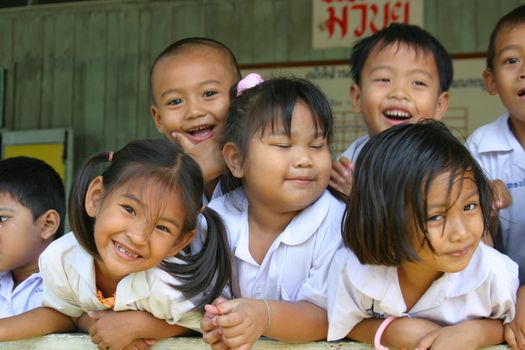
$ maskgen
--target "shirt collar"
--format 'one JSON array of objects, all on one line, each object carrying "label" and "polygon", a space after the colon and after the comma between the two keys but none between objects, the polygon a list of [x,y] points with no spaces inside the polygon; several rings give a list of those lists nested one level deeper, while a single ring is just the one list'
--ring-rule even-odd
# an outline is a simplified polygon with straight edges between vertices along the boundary
[{"label": "shirt collar", "polygon": [[481,142],[479,148],[480,153],[488,152],[501,151],[513,151],[513,139],[515,138],[510,129],[509,122],[509,116],[508,112],[506,112],[496,120],[493,123],[487,124],[484,134],[488,136],[482,139],[489,139],[491,142]]}]

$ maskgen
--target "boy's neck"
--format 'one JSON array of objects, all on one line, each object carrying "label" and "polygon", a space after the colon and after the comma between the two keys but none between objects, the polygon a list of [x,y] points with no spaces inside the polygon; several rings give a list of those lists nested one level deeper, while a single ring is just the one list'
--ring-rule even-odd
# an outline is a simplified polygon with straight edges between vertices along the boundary
[{"label": "boy's neck", "polygon": [[525,121],[523,121],[511,115],[509,119],[509,126],[513,134],[524,150],[525,148]]},{"label": "boy's neck", "polygon": [[11,273],[13,280],[14,284],[13,289],[15,288],[21,283],[34,273],[37,273],[39,270],[37,261],[36,261],[31,264],[15,270],[12,270]]}]

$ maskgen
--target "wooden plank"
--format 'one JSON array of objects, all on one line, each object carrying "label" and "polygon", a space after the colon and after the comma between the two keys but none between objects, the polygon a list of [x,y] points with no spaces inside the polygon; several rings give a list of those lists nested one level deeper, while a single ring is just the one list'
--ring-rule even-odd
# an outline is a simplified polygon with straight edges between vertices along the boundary
[{"label": "wooden plank", "polygon": [[53,128],[53,104],[54,106],[53,96],[55,79],[54,78],[55,56],[54,48],[55,44],[55,16],[47,16],[43,16],[43,39],[44,41],[42,51],[42,79],[41,100],[41,104],[40,108],[41,112],[41,121],[40,126],[43,128]]},{"label": "wooden plank", "polygon": [[106,11],[107,14],[106,51],[106,64],[105,87],[106,93],[104,97],[104,118],[103,137],[105,149],[112,150],[118,149],[118,143],[115,136],[117,129],[118,131],[117,117],[119,114],[118,104],[116,103],[120,92],[118,88],[119,74],[121,74],[119,61],[120,57],[121,45],[120,35],[121,31],[121,20],[120,11],[116,10]]},{"label": "wooden plank", "polygon": [[4,127],[13,128],[13,122],[14,116],[13,109],[14,105],[13,100],[13,81],[14,83],[13,75],[14,75],[12,51],[13,51],[13,18],[5,16],[7,17],[0,17],[0,33],[2,33],[2,40],[0,40],[0,69],[4,70],[4,77],[2,89],[3,93],[0,97],[2,100],[2,109],[0,112],[0,128]]},{"label": "wooden plank", "polygon": [[288,60],[292,61],[309,60],[315,60],[322,56],[322,53],[312,51],[312,31],[311,27],[312,19],[312,5],[310,0],[299,0],[297,1],[290,1],[289,6],[288,29],[287,33],[290,37],[289,44],[289,51]]},{"label": "wooden plank", "polygon": [[138,96],[137,88],[138,54],[138,48],[139,16],[137,8],[121,11],[122,23],[120,34],[120,39],[121,43],[119,53],[121,65],[119,67],[117,104],[118,104],[117,126],[118,131],[114,136],[117,141],[117,147],[121,147],[131,140],[136,138],[137,130],[137,125],[136,121],[137,117],[136,103]]},{"label": "wooden plank", "polygon": [[273,25],[267,25],[280,16],[275,13],[273,7],[273,1],[263,0],[253,0],[253,5],[252,18],[248,19],[252,22],[252,45],[251,49],[252,53],[252,63],[270,62],[274,61],[274,55],[273,50],[275,39],[277,35],[291,35],[284,33],[276,33]]},{"label": "wooden plank", "polygon": [[202,0],[199,2],[180,2],[171,8],[172,22],[173,27],[172,30],[172,42],[186,37],[201,36],[206,36],[205,25],[205,20],[206,8]]},{"label": "wooden plank", "polygon": [[59,127],[73,127],[73,119],[77,109],[73,110],[74,58],[75,20],[75,15],[62,13],[55,16],[55,31],[54,46],[51,48],[54,53],[53,82],[52,100],[53,100],[51,120],[51,125]]},{"label": "wooden plank", "polygon": [[139,16],[139,28],[141,28],[139,35],[138,74],[137,121],[137,138],[144,138],[159,137],[158,133],[150,115],[150,89],[149,78],[150,68],[153,61],[150,51],[150,42],[152,23],[151,13],[149,9],[141,9]]},{"label": "wooden plank", "polygon": [[234,53],[239,64],[254,63],[253,46],[258,45],[253,38],[254,28],[253,18],[254,16],[253,1],[240,0],[236,0],[234,4],[234,9],[237,27],[237,31],[235,35],[237,43],[234,47],[229,47]]},{"label": "wooden plank", "polygon": [[13,48],[13,56],[15,63],[15,84],[14,88],[15,106],[13,111],[16,115],[13,126],[20,130],[27,129],[34,129],[40,127],[41,81],[42,75],[42,18],[33,14],[28,14],[16,18],[14,22],[14,35],[13,42],[17,44]]}]

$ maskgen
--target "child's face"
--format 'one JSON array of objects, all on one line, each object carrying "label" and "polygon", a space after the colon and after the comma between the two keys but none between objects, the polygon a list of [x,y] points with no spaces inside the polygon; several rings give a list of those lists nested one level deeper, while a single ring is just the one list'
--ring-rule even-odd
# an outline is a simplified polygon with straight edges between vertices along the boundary
[{"label": "child's face", "polygon": [[429,239],[435,251],[434,253],[426,243],[421,246],[423,239],[423,233],[415,234],[413,245],[421,260],[421,265],[437,274],[444,272],[457,272],[466,268],[481,239],[484,229],[483,216],[480,205],[480,201],[477,186],[471,174],[466,173],[462,180],[458,175],[454,180],[452,192],[448,196],[449,191],[450,171],[440,175],[431,183],[427,199],[428,213],[427,224]]},{"label": "child's face", "polygon": [[223,52],[213,48],[198,46],[163,58],[158,62],[153,73],[152,86],[155,103],[150,109],[158,131],[168,139],[173,140],[172,132],[180,133],[194,144],[215,138],[220,132],[224,123],[229,105],[229,90],[236,80],[234,69]]},{"label": "child's face", "polygon": [[104,199],[104,195],[101,177],[97,177],[90,185],[86,199],[86,209],[89,215],[95,218],[94,236],[97,249],[101,258],[95,262],[97,271],[107,278],[118,280],[131,273],[146,270],[156,266],[165,258],[174,255],[188,243],[191,238],[190,234],[181,237],[181,231],[185,216],[184,208],[176,193],[166,194],[166,202],[157,213],[159,202],[152,200],[154,196],[147,196],[152,192],[141,189],[145,184],[141,181],[125,184],[116,189]]},{"label": "child's face", "polygon": [[525,122],[525,23],[511,27],[503,27],[495,39],[494,48],[493,71],[486,70],[483,74],[487,90],[491,95],[499,94],[501,101],[507,109],[512,117],[517,119],[522,122]]},{"label": "child's face", "polygon": [[234,176],[241,178],[251,206],[261,205],[273,211],[291,213],[304,209],[317,199],[327,187],[330,175],[331,163],[327,141],[322,134],[322,130],[318,130],[318,136],[316,132],[314,118],[308,106],[302,102],[297,102],[292,113],[291,136],[287,135],[282,125],[277,124],[273,133],[270,125],[266,128],[262,139],[258,132],[253,136],[249,144],[245,163],[239,167],[230,167]]},{"label": "child's face", "polygon": [[40,220],[34,220],[31,210],[16,200],[9,194],[4,192],[0,192],[0,272],[4,272],[11,271],[14,277],[19,274],[27,276],[34,272],[38,271],[38,260],[39,256],[46,246],[39,230]]},{"label": "child's face", "polygon": [[353,84],[350,90],[351,101],[355,112],[362,114],[370,135],[375,135],[395,125],[409,123],[414,123],[424,118],[430,118],[441,120],[448,106],[448,92],[440,92],[440,82],[436,64],[432,55],[419,51],[417,55],[414,49],[401,45],[394,44],[380,50],[376,49],[372,51],[365,64],[361,73],[361,85]]}]

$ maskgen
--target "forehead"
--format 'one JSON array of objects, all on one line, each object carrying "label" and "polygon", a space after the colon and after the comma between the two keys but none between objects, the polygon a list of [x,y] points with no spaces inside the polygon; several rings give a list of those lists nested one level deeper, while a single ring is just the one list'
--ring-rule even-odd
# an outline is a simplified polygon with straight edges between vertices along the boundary
[{"label": "forehead", "polygon": [[525,22],[515,24],[509,24],[502,26],[495,37],[494,46],[496,54],[507,45],[514,45],[525,46]]},{"label": "forehead", "polygon": [[450,200],[454,200],[462,195],[471,193],[478,187],[472,172],[468,171],[457,174],[451,180],[451,172],[448,171],[440,174],[435,178],[431,182],[428,195],[428,201],[432,202],[433,200],[438,201],[450,198]]},{"label": "forehead", "polygon": [[211,79],[225,79],[229,82],[233,83],[236,76],[236,71],[233,62],[226,52],[213,46],[199,45],[189,47],[180,49],[180,50],[162,57],[155,65],[153,75],[154,84],[164,77],[180,78],[185,77],[185,72],[191,72],[192,75],[188,75],[188,77],[194,76],[196,80],[199,79],[199,75],[203,75]]},{"label": "forehead", "polygon": [[384,65],[392,68],[401,70],[406,69],[414,69],[414,68],[427,70],[437,77],[437,66],[432,53],[419,48],[400,43],[393,43],[385,47],[379,42],[370,53],[362,70],[370,70],[380,65]]}]

